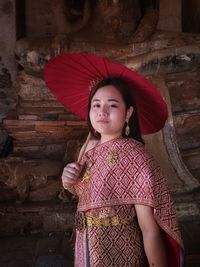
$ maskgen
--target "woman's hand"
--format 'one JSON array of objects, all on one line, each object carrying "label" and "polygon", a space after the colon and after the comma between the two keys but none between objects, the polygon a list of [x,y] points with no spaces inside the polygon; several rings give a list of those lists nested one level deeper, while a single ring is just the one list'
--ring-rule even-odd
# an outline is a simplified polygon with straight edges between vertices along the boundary
[{"label": "woman's hand", "polygon": [[68,188],[69,186],[73,186],[76,182],[79,177],[81,170],[81,165],[77,163],[73,162],[75,163],[71,163],[67,164],[63,171],[61,179],[62,179],[62,183],[64,188]]},{"label": "woman's hand", "polygon": [[149,206],[139,205],[135,205],[135,207],[137,215],[139,225],[142,232],[143,238],[144,247],[145,251],[149,264],[150,267],[168,267],[165,246],[161,229],[160,228],[155,219],[154,215],[153,208]]}]

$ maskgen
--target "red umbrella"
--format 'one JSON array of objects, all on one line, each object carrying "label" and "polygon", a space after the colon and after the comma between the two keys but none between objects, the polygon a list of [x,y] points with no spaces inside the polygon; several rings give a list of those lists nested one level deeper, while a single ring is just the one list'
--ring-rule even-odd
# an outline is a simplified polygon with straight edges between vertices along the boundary
[{"label": "red umbrella", "polygon": [[139,122],[142,134],[149,134],[160,130],[164,125],[168,115],[166,104],[159,92],[150,82],[140,75],[121,64],[114,63],[103,57],[91,54],[81,53],[73,53],[71,54],[62,54],[50,60],[46,65],[44,69],[44,75],[46,83],[48,87],[59,101],[70,111],[81,117],[83,120],[87,119],[87,113],[88,99],[91,87],[96,81],[109,77],[118,77],[129,83],[132,95],[136,104]]}]

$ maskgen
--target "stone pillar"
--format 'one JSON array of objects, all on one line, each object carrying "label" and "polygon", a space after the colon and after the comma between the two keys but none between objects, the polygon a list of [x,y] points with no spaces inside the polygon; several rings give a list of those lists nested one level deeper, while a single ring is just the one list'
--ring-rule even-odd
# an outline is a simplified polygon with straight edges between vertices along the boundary
[{"label": "stone pillar", "polygon": [[15,0],[1,0],[0,5],[0,120],[5,117],[9,109],[12,105],[14,92],[13,85],[15,80],[16,70],[17,70],[14,53],[14,49],[16,41],[16,34],[15,11]]},{"label": "stone pillar", "polygon": [[1,0],[0,7],[0,56],[6,67],[11,75],[13,81],[15,80],[16,68],[16,64],[14,55],[14,51],[16,40],[16,32],[15,11],[15,1],[13,0]]},{"label": "stone pillar", "polygon": [[160,6],[158,27],[157,28],[161,30],[172,31],[177,32],[181,32],[182,30],[182,1],[180,0],[175,0],[171,1],[167,0],[160,0]]}]

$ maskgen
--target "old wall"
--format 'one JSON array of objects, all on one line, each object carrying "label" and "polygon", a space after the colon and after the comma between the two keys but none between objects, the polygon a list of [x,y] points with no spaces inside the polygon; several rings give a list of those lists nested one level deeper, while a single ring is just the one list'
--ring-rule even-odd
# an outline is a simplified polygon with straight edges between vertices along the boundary
[{"label": "old wall", "polygon": [[165,0],[161,0],[159,6],[160,4],[160,11],[159,16],[158,29],[163,30],[170,31],[181,32],[182,30],[182,0],[177,0],[171,1]]},{"label": "old wall", "polygon": [[64,2],[66,1],[60,0],[53,0],[35,1],[27,0],[25,8],[26,26],[27,32],[26,36],[29,37],[41,36],[50,35],[54,35],[61,32],[64,32],[65,24],[65,11]]},{"label": "old wall", "polygon": [[2,0],[0,3],[0,120],[5,117],[8,111],[14,103],[13,102],[15,91],[13,87],[14,82],[17,69],[16,64],[14,53],[15,46],[16,40],[16,35],[15,12],[15,0]]}]

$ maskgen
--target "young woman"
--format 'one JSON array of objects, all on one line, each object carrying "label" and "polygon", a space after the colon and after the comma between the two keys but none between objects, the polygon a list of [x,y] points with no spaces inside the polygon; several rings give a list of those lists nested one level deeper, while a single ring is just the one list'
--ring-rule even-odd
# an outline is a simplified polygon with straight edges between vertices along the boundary
[{"label": "young woman", "polygon": [[63,186],[79,197],[75,223],[76,228],[75,267],[109,267],[113,266],[147,267],[177,267],[182,265],[180,257],[182,243],[174,209],[167,184],[159,168],[153,159],[145,149],[141,134],[137,109],[132,94],[132,89],[127,81],[120,77],[115,76],[102,79],[93,86],[89,96],[88,107],[88,125],[93,137],[88,143],[80,162],[69,163],[64,169],[62,176]]}]

